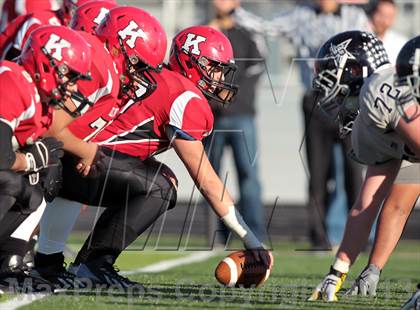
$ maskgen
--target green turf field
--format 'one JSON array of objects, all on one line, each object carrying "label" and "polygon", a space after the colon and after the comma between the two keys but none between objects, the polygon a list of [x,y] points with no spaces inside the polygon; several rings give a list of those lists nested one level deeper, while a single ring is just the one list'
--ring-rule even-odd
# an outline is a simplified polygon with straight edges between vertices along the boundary
[{"label": "green turf field", "polygon": [[[277,242],[274,246],[275,264],[271,277],[263,287],[256,289],[229,289],[220,287],[212,274],[218,262],[226,253],[217,255],[203,262],[182,266],[158,273],[144,273],[132,275],[129,277],[146,285],[146,290],[135,295],[119,291],[96,291],[60,294],[41,299],[19,309],[90,309],[125,309],[129,308],[154,309],[218,309],[223,308],[278,309],[397,309],[412,293],[416,284],[420,279],[420,244],[416,242],[402,242],[397,249],[382,275],[377,298],[346,297],[342,296],[338,303],[310,302],[306,301],[312,290],[328,270],[333,257],[331,253],[313,253],[294,250],[305,248],[305,243]],[[125,252],[117,263],[122,270],[134,269],[162,261],[192,255],[192,251],[166,251],[147,250]],[[349,287],[351,282],[364,266],[367,256],[362,254],[345,283],[345,288]],[[0,300],[11,299],[11,295]],[[0,302],[0,310],[4,308]]]}]

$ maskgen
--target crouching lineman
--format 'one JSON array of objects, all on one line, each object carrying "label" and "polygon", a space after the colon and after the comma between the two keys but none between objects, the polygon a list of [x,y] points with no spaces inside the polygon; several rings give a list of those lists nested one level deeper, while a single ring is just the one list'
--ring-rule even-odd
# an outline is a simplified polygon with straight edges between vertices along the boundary
[{"label": "crouching lineman", "polygon": [[[98,17],[103,9],[109,9],[110,5],[104,6],[104,1],[85,3],[75,13],[70,24],[73,29],[78,30],[91,45],[95,51],[95,57],[92,64],[92,75],[95,81],[95,66],[101,71],[108,71],[112,79],[92,95],[110,92],[108,96],[103,97],[82,116],[69,125],[68,129],[77,137],[87,141],[91,144],[98,145],[92,139],[117,116],[125,111],[143,97],[148,96],[156,86],[150,78],[150,71],[159,71],[166,52],[166,34],[158,21],[148,13],[138,8],[127,6],[111,9],[111,16],[101,28],[97,29]],[[57,204],[55,200],[52,205],[48,205],[41,222],[41,230],[38,251],[35,256],[35,263],[37,267],[32,273],[55,284],[58,288],[70,288],[74,286],[80,287],[80,281],[75,281],[74,277],[63,268],[64,260],[63,251],[65,246],[65,242],[80,212],[81,207],[80,203],[72,204],[61,199]],[[143,36],[136,36],[135,27],[143,29]],[[128,35],[124,41],[120,37],[124,32]],[[99,53],[101,48],[112,53]],[[88,83],[84,82],[80,87],[86,86],[94,81]],[[68,167],[71,173],[75,173],[72,167]],[[88,193],[89,188],[83,188],[84,192]],[[117,86],[117,99],[115,95],[115,86]],[[68,179],[68,185],[74,180]],[[70,196],[69,200],[78,200]],[[117,80],[113,77],[117,73]],[[68,156],[73,161],[77,160]],[[84,171],[84,167],[79,168]],[[129,39],[133,36],[134,40]]]},{"label": "crouching lineman", "polygon": [[[385,200],[385,209],[394,208],[404,205],[411,209],[419,194],[419,175],[420,141],[419,136],[420,120],[416,103],[412,98],[403,106],[397,104],[397,100],[405,91],[404,87],[394,84],[395,69],[389,64],[381,42],[371,34],[356,32],[348,32],[337,35],[324,44],[319,53],[316,63],[317,75],[313,83],[323,92],[323,98],[319,101],[320,108],[329,113],[338,111],[337,118],[346,132],[352,133],[352,151],[350,155],[356,160],[369,166],[356,203],[350,212],[342,242],[330,271],[321,283],[315,289],[309,300],[315,300],[320,297],[328,301],[335,301],[351,265],[366,244],[374,221]],[[374,294],[380,273],[380,266],[369,264],[358,279],[352,289],[353,294]],[[397,241],[402,231],[402,227],[387,227],[391,234],[396,234],[391,238]],[[401,115],[405,114],[411,116],[411,121]],[[398,113],[399,109],[405,113]]]},{"label": "crouching lineman", "polygon": [[[415,164],[411,165],[405,163],[406,167],[400,169],[405,171],[405,175],[400,171],[397,181],[394,184],[389,195],[382,208],[378,221],[375,239],[368,264],[356,280],[349,292],[354,295],[361,295],[376,296],[376,291],[380,278],[381,271],[385,266],[390,256],[397,245],[409,216],[420,194],[420,164]],[[396,67],[396,73],[394,76],[394,88],[400,92],[395,102],[395,107],[401,114],[403,121],[409,124],[420,117],[420,35],[405,43],[398,56]],[[412,297],[403,307],[403,309],[420,309],[420,288],[418,285],[418,290]],[[417,122],[417,136],[416,138],[418,142],[420,138],[420,128]]]},{"label": "crouching lineman", "polygon": [[26,249],[26,245],[45,208],[45,200],[51,201],[58,192],[61,180],[60,158],[63,154],[62,148],[63,144],[54,138],[38,139],[52,124],[55,113],[61,110],[73,112],[78,108],[73,99],[77,92],[76,81],[89,78],[91,55],[86,41],[79,35],[70,29],[59,26],[46,26],[33,32],[23,50],[19,63],[4,61],[0,63],[0,78],[2,90],[0,94],[0,131],[1,136],[0,147],[1,151],[0,162],[0,286],[19,288],[22,283],[35,286],[27,288],[37,289],[36,285],[43,284],[43,289],[48,283],[39,279],[31,278],[23,267],[22,258]]},{"label": "crouching lineman", "polygon": [[[209,27],[197,26],[182,31],[173,39],[169,68],[161,68],[160,73],[149,69],[158,67],[156,63],[149,63],[145,55],[129,54],[125,56],[132,61],[133,69],[142,68],[143,74],[138,76],[137,85],[148,95],[127,109],[92,139],[102,146],[109,172],[96,178],[80,178],[71,168],[72,158],[64,157],[64,181],[61,196],[68,199],[106,208],[83,246],[70,270],[81,278],[88,278],[101,285],[112,286],[118,285],[123,288],[142,286],[119,275],[113,267],[114,262],[123,250],[156,221],[158,217],[176,204],[176,178],[167,167],[153,160],[152,156],[173,147],[191,175],[199,189],[228,227],[242,238],[247,248],[256,250],[254,254],[268,265],[270,261],[269,255],[263,248],[261,243],[249,229],[235,209],[233,201],[207,159],[201,140],[211,132],[213,124],[213,116],[206,98],[211,98],[227,104],[238,90],[231,84],[223,80],[234,72],[232,48],[227,38],[221,33]],[[121,32],[131,21],[130,17],[119,18],[114,8],[97,29],[97,35],[114,28],[115,33]],[[119,47],[124,53],[127,45],[141,44],[143,37],[130,35],[108,40],[111,47]],[[41,225],[41,232],[58,231],[68,225],[57,219]]]}]

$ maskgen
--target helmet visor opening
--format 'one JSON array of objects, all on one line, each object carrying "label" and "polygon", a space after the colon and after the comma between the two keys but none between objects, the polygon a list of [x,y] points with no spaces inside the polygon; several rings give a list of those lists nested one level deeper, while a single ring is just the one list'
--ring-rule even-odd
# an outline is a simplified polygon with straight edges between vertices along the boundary
[{"label": "helmet visor opening", "polygon": [[193,58],[193,60],[197,65],[202,77],[198,84],[200,88],[206,96],[214,100],[223,104],[227,104],[231,103],[239,88],[234,83],[235,73],[237,69],[235,63],[225,63],[208,59],[205,57],[200,57],[199,59]]}]

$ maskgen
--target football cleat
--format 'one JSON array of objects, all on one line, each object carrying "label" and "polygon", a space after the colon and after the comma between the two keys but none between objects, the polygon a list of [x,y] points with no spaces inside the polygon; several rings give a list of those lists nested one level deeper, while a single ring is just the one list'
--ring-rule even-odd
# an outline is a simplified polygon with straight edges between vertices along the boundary
[{"label": "football cleat", "polygon": [[318,284],[318,285],[315,289],[312,294],[308,299],[308,301],[315,301],[319,299],[330,302],[333,301],[338,301],[337,294],[341,288],[344,282],[347,275],[346,273],[342,273],[336,270],[331,267],[329,274],[326,275],[322,282]]},{"label": "football cleat", "polygon": [[412,296],[401,308],[401,310],[410,310],[408,309],[420,310],[420,282],[417,286],[417,290]]},{"label": "football cleat", "polygon": [[97,288],[114,288],[128,290],[137,290],[144,291],[144,288],[142,284],[129,280],[129,279],[118,274],[119,270],[113,265],[114,262],[112,257],[108,255],[105,255],[95,260],[77,265],[71,265],[69,268],[69,272],[73,273],[76,277],[85,281],[88,279],[94,283]]},{"label": "football cleat", "polygon": [[30,273],[33,277],[47,281],[53,284],[55,289],[59,290],[82,289],[88,287],[88,283],[82,279],[78,279],[73,273],[68,272],[65,268],[66,264],[58,265],[59,266],[52,265],[45,267],[41,267],[32,269]]},{"label": "football cleat", "polygon": [[48,292],[53,292],[54,288],[52,284],[48,281],[32,276],[29,272],[28,268],[24,265],[22,256],[16,255],[8,255],[6,256],[0,257],[0,287],[3,292],[14,293],[25,293]]}]

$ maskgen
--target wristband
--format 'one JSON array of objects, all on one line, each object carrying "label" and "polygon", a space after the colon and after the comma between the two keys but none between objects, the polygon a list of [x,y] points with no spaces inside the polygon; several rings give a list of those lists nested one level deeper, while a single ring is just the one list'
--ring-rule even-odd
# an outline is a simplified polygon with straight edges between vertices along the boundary
[{"label": "wristband", "polygon": [[259,241],[244,221],[242,217],[236,209],[234,205],[230,205],[232,206],[228,206],[228,213],[221,218],[224,224],[242,240],[244,244],[247,249],[252,249],[263,248],[263,244]]}]

